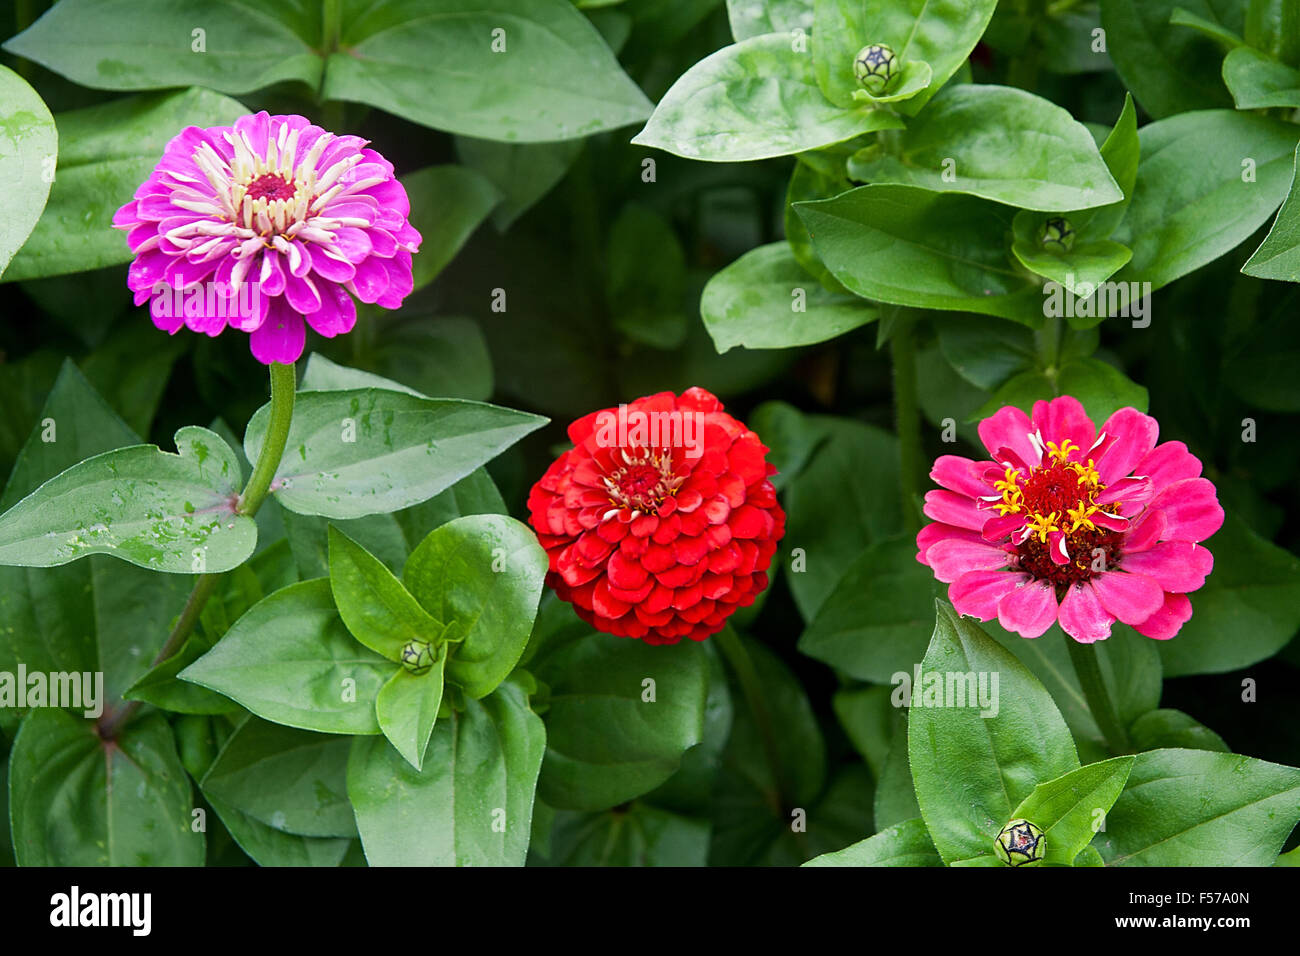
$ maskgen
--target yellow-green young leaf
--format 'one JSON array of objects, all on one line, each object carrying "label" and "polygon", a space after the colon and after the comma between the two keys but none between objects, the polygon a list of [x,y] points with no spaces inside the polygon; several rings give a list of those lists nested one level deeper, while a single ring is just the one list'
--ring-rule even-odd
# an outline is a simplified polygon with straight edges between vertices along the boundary
[{"label": "yellow-green young leaf", "polygon": [[935,846],[947,864],[991,854],[996,837],[1013,815],[1013,810],[1041,781],[1053,779],[1079,767],[1072,735],[1048,692],[1027,668],[970,620],[960,617],[946,602],[936,601],[936,622],[933,638],[923,661],[920,683],[913,686],[908,721],[909,758],[918,801]]},{"label": "yellow-green young leaf", "polygon": [[1107,816],[1106,829],[1095,842],[1107,865],[1148,866],[1273,866],[1285,841],[1300,818],[1300,770],[1239,755],[1183,749],[1164,749],[1137,754],[1125,789]]},{"label": "yellow-green young leaf", "polygon": [[639,122],[649,114],[651,105],[639,88],[624,72],[596,28],[567,0],[515,0],[503,5],[479,0],[442,0],[433,11],[420,0],[393,0],[373,6],[343,27],[341,40],[344,51],[331,54],[326,64],[324,98],[366,103],[422,125],[479,138],[515,142],[535,142],[573,139]]},{"label": "yellow-green young leaf", "polygon": [[942,866],[941,861],[922,819],[913,819],[891,826],[869,838],[844,849],[817,857],[802,865],[810,867],[844,867],[893,866],[897,867]]},{"label": "yellow-green young leaf", "polygon": [[53,177],[58,137],[54,122],[42,99],[22,78],[4,66],[0,66],[0,181],[6,184],[0,204],[0,275],[4,274],[11,259],[31,233],[45,206]]},{"label": "yellow-green young leaf", "polygon": [[430,615],[447,626],[446,637],[451,642],[445,676],[472,697],[481,699],[493,690],[516,666],[527,642],[540,599],[548,561],[531,528],[503,515],[472,515],[453,520],[434,529],[411,554],[402,573],[407,589]]},{"label": "yellow-green young leaf", "polygon": [[330,587],[339,613],[352,636],[365,646],[392,661],[401,663],[403,650],[410,640],[432,643],[442,637],[443,623],[433,618],[379,559],[331,525],[328,530]]},{"label": "yellow-green young leaf", "polygon": [[1232,94],[1236,107],[1241,110],[1267,108],[1300,108],[1300,71],[1279,62],[1267,54],[1248,46],[1240,46],[1230,51],[1224,60],[1222,68],[1223,79]]},{"label": "yellow-green young leaf", "polygon": [[1133,756],[1123,756],[1085,766],[1039,785],[1012,811],[1011,818],[1028,820],[1042,830],[1046,839],[1045,863],[1072,865],[1076,857],[1090,842],[1105,822],[1105,816],[1123,789],[1134,761]]},{"label": "yellow-green young leaf", "polygon": [[705,287],[700,302],[701,316],[719,354],[737,346],[753,349],[783,349],[823,342],[877,319],[879,310],[856,296],[829,292],[797,263],[789,243],[781,241],[753,249],[713,276]]},{"label": "yellow-green young leaf", "polygon": [[110,747],[97,735],[94,724],[56,708],[35,710],[24,720],[9,757],[9,791],[14,855],[19,866],[203,866],[206,841],[191,828],[194,799],[186,772],[177,755],[171,730],[160,714],[150,714],[128,724]]},{"label": "yellow-green young leaf", "polygon": [[[889,146],[873,145],[858,152],[850,162],[850,176],[860,181],[920,186],[933,191],[971,194],[1021,208],[1059,212],[1107,205],[1123,198],[1090,133],[1065,110],[1051,102],[1020,89],[989,85],[957,85],[944,90]],[[997,137],[982,135],[984,129],[997,129]]]},{"label": "yellow-green young leaf", "polygon": [[139,90],[196,85],[227,93],[244,93],[286,80],[299,80],[314,90],[320,83],[322,59],[311,47],[320,43],[297,4],[268,5],[249,0],[206,0],[199,17],[190,5],[169,0],[60,0],[29,28],[3,45],[8,52],[31,59],[83,86],[113,90]]},{"label": "yellow-green young leaf", "polygon": [[417,771],[382,737],[355,737],[348,764],[347,785],[366,857],[372,866],[522,866],[528,849],[536,783],[545,747],[546,726],[528,707],[527,696],[516,683],[506,682],[484,700],[466,699],[465,709],[437,722],[425,752],[422,770]]},{"label": "yellow-green young leaf", "polygon": [[[277,500],[290,511],[334,518],[353,518],[399,510],[428,500],[547,422],[542,417],[482,403],[450,399],[428,399],[386,389],[356,388],[333,391],[302,391],[297,396],[285,453],[271,488]],[[265,437],[270,405],[261,407],[249,422],[244,441],[247,459],[256,461]]]},{"label": "yellow-green young leaf", "polygon": [[[124,234],[110,225],[115,211],[127,202],[156,166],[167,143],[186,125],[210,126],[229,125],[248,111],[239,102],[209,90],[196,88],[176,92],[120,98],[107,103],[56,115],[60,145],[56,176],[44,212],[28,240],[4,274],[5,280],[29,279],[66,274],[130,261],[133,256]],[[191,60],[202,60],[203,56],[189,55]]]},{"label": "yellow-green young leaf", "polygon": [[303,729],[342,734],[379,734],[374,703],[381,687],[399,667],[358,643],[348,632],[334,605],[328,580],[318,579],[289,585],[258,602],[236,622],[212,650],[182,671],[179,677],[226,695],[265,720]]},{"label": "yellow-green young leaf", "polygon": [[195,426],[185,426],[176,433],[177,454],[167,453],[151,445],[137,445],[100,454],[75,465],[47,481],[0,516],[0,564],[47,568],[94,554],[108,554],[151,570],[187,574],[226,571],[242,563],[254,550],[257,534],[253,519],[235,512],[240,470],[234,451],[214,432]]},{"label": "yellow-green young leaf", "polygon": [[656,147],[687,158],[723,162],[737,162],[798,153],[836,143],[870,131],[902,128],[904,123],[888,110],[859,105],[846,109],[827,100],[817,85],[809,52],[797,52],[788,33],[753,37],[720,50],[692,66],[663,97],[643,130],[632,141],[637,144]]},{"label": "yellow-green young leaf", "polygon": [[814,5],[813,0],[727,0],[727,12],[733,36],[738,41],[754,36],[771,33],[788,33],[795,29],[800,29],[807,33],[813,28]]},{"label": "yellow-green young leaf", "polygon": [[428,671],[418,674],[404,668],[396,671],[380,691],[376,700],[376,714],[382,732],[408,763],[420,771],[429,739],[437,719],[443,695],[445,666],[448,658],[446,645],[439,652],[438,659]]}]

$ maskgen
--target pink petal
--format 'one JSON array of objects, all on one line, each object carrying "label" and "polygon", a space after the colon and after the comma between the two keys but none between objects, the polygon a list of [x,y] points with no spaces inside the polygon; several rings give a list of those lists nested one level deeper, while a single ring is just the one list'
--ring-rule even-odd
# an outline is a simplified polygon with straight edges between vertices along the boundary
[{"label": "pink petal", "polygon": [[1031,581],[1028,575],[995,570],[973,570],[961,575],[948,589],[949,598],[958,613],[975,617],[985,622],[996,616],[998,604],[1003,597],[1020,585]]},{"label": "pink petal", "polygon": [[275,300],[266,319],[261,326],[250,334],[250,348],[255,358],[264,364],[281,363],[288,364],[296,361],[301,355],[305,342],[305,324],[302,316],[286,306],[282,300]]},{"label": "pink petal", "polygon": [[1149,477],[1157,491],[1178,480],[1199,477],[1202,472],[1202,464],[1197,458],[1189,453],[1185,444],[1179,441],[1170,441],[1158,445],[1135,466],[1134,471],[1136,475]]},{"label": "pink petal", "polygon": [[985,541],[994,542],[1005,540],[1025,526],[1025,515],[1010,514],[1003,516],[996,516],[988,519],[982,528],[981,536]]},{"label": "pink petal", "polygon": [[1147,508],[1141,514],[1123,541],[1123,549],[1125,553],[1137,552],[1147,550],[1163,537],[1167,526],[1167,522],[1163,511]]},{"label": "pink petal", "polygon": [[342,287],[331,284],[325,284],[321,291],[323,303],[321,309],[304,317],[316,332],[326,337],[332,337],[349,331],[354,327],[356,320],[356,307],[351,297]]},{"label": "pink petal", "polygon": [[1074,443],[1078,450],[1071,454],[1070,460],[1086,460],[1086,452],[1091,448],[1096,436],[1095,426],[1078,400],[1071,396],[1065,395],[1049,401],[1039,401],[1034,404],[1031,420],[1033,426],[1041,435],[1044,442],[1051,441],[1060,446],[1066,438]]},{"label": "pink petal", "polygon": [[932,568],[937,579],[945,583],[952,583],[965,572],[973,570],[990,570],[1007,567],[1010,557],[1006,551],[990,545],[951,538],[934,544],[925,554],[926,563]]},{"label": "pink petal", "polygon": [[1120,479],[1106,486],[1096,499],[1096,503],[1100,505],[1122,502],[1128,506],[1124,510],[1133,511],[1136,506],[1146,503],[1156,493],[1153,485],[1149,478],[1128,476]]},{"label": "pink petal", "polygon": [[1201,541],[1209,537],[1219,530],[1224,520],[1224,512],[1218,501],[1215,488],[1209,480],[1202,478],[1189,478],[1173,482],[1157,494],[1150,503],[1149,509],[1163,511],[1167,525],[1164,535],[1165,540]]},{"label": "pink petal", "polygon": [[1078,642],[1088,644],[1109,638],[1114,617],[1102,604],[1090,581],[1087,585],[1071,585],[1061,603],[1059,619],[1062,629]]},{"label": "pink petal", "polygon": [[1127,567],[1125,571],[1109,571],[1096,576],[1089,582],[1102,606],[1107,612],[1126,624],[1132,625],[1143,622],[1163,605],[1164,593],[1159,583],[1151,577],[1141,573],[1131,573],[1133,569]]},{"label": "pink petal", "polygon": [[1002,597],[997,606],[997,615],[1000,623],[1006,630],[1015,632],[1026,638],[1036,638],[1049,629],[1057,617],[1058,605],[1054,589],[1050,582],[1030,579],[1029,583],[1017,587]]},{"label": "pink petal", "polygon": [[1203,586],[1206,577],[1213,568],[1213,557],[1210,551],[1204,547],[1187,541],[1178,540],[1159,543],[1144,551],[1124,554],[1119,563],[1123,569],[1149,576],[1165,591],[1183,593],[1194,591]]},{"label": "pink petal", "polygon": [[952,455],[943,455],[936,460],[929,475],[935,483],[951,491],[973,498],[991,494],[994,490],[984,481],[983,474],[989,466],[989,462],[976,462],[964,457]]},{"label": "pink petal", "polygon": [[925,496],[924,514],[934,520],[975,531],[982,531],[990,513],[979,508],[974,500],[958,493],[944,490],[931,490]]},{"label": "pink petal", "polygon": [[1124,407],[1112,414],[1103,425],[1101,430],[1106,437],[1106,446],[1095,463],[1103,484],[1109,485],[1134,472],[1134,468],[1153,448],[1158,437],[1159,429],[1155,419],[1130,407]]},{"label": "pink petal", "polygon": [[1042,455],[1030,440],[1029,435],[1034,430],[1029,417],[1020,409],[1013,406],[1006,406],[978,424],[979,436],[993,458],[998,461],[998,450],[1006,446],[1027,465],[1039,464]]},{"label": "pink petal", "polygon": [[1158,640],[1167,640],[1175,636],[1192,615],[1192,604],[1185,594],[1172,594],[1166,594],[1163,606],[1144,622],[1135,626],[1135,630],[1142,635]]},{"label": "pink petal", "polygon": [[949,538],[957,538],[977,543],[982,541],[980,534],[969,529],[960,528],[940,522],[935,522],[924,526],[918,534],[916,539],[918,550],[917,561],[926,565],[925,556],[929,548],[939,541]]}]

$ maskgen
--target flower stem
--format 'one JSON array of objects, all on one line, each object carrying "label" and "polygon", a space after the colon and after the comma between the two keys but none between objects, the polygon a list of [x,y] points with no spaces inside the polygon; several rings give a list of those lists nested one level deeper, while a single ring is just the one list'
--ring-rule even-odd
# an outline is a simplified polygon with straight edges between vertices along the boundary
[{"label": "flower stem", "polygon": [[1110,695],[1106,687],[1100,670],[1096,646],[1078,642],[1066,636],[1070,656],[1090,711],[1101,731],[1110,750],[1117,755],[1131,752],[1131,745]]},{"label": "flower stem", "polygon": [[[236,504],[235,512],[251,518],[255,516],[265,499],[285,449],[293,411],[296,385],[295,365],[275,363],[269,366],[271,389],[271,408],[266,436],[252,474]],[[155,667],[175,654],[182,646],[197,624],[207,602],[224,576],[223,572],[202,574],[198,577],[177,621],[150,666]],[[119,708],[106,711],[98,724],[100,737],[109,741],[139,708],[140,702],[132,701]]]},{"label": "flower stem", "polygon": [[923,466],[913,324],[914,320],[911,316],[899,315],[889,340],[893,370],[894,399],[897,431],[899,442],[899,480],[902,499],[902,513],[906,527],[913,532],[918,531],[924,522],[918,505],[920,497],[920,477]]}]

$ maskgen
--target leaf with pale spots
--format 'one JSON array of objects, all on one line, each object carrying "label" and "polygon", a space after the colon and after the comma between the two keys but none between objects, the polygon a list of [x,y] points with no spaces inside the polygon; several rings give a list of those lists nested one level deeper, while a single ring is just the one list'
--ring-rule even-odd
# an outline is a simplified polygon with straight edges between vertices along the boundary
[{"label": "leaf with pale spots", "polygon": [[78,463],[43,484],[0,516],[0,563],[13,566],[51,567],[94,554],[109,554],[147,569],[172,573],[219,572],[238,566],[254,552],[257,533],[253,519],[235,512],[240,468],[234,451],[215,433],[197,426],[185,426],[176,433],[177,455],[150,445],[135,445],[99,455]]}]

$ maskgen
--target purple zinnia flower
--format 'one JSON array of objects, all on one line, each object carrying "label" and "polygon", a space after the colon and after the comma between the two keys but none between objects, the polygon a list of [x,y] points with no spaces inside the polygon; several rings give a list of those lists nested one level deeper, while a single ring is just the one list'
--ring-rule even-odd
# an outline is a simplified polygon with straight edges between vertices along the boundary
[{"label": "purple zinnia flower", "polygon": [[410,202],[390,163],[357,136],[331,134],[298,115],[272,116],[262,112],[240,118],[232,127],[187,127],[169,142],[156,169],[114,217],[113,226],[125,230],[134,258],[127,281],[138,306],[148,300],[155,325],[173,335],[182,325],[214,337],[227,325],[250,333],[251,352],[263,364],[295,362],[305,343],[304,319],[320,334],[329,338],[352,329],[357,315],[352,297],[393,309],[413,290],[412,257],[422,238],[407,220]]}]

